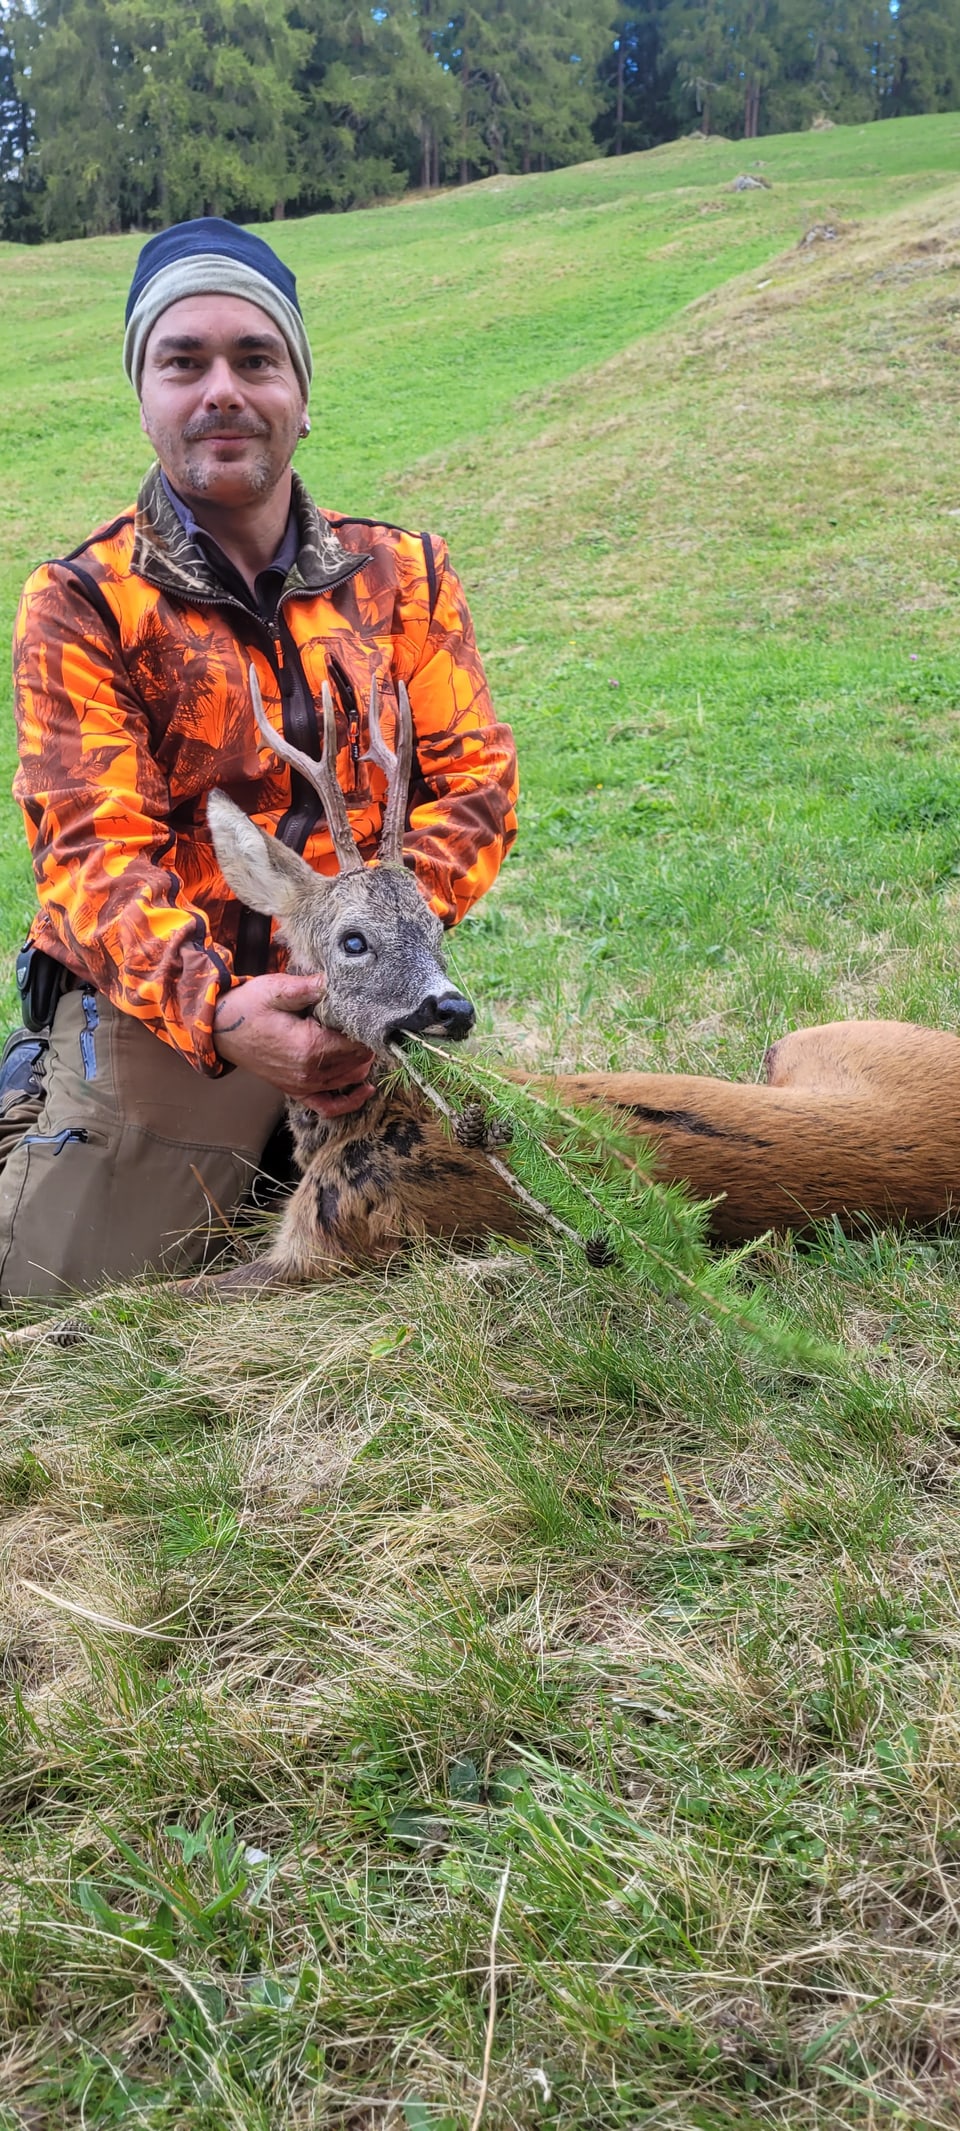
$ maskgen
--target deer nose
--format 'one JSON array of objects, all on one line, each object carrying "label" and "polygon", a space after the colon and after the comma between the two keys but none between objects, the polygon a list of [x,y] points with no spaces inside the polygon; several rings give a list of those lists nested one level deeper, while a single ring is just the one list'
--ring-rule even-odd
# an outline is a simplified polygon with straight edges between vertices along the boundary
[{"label": "deer nose", "polygon": [[436,1002],[436,1015],[448,1039],[455,1041],[463,1040],[472,1030],[475,1020],[475,1011],[470,1001],[463,995],[452,993],[444,996]]},{"label": "deer nose", "polygon": [[427,998],[390,1031],[390,1037],[409,1035],[433,1035],[458,1042],[468,1036],[475,1022],[475,1011],[470,1001],[461,994],[449,993],[438,998],[432,995]]}]

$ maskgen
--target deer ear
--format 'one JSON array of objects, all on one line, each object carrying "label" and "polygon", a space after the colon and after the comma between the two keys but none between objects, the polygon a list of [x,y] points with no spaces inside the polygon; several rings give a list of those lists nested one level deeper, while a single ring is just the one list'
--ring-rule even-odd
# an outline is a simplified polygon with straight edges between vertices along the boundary
[{"label": "deer ear", "polygon": [[259,912],[282,920],[289,919],[307,894],[316,893],[319,883],[318,877],[301,857],[264,832],[221,791],[214,789],[207,798],[207,813],[216,855],[226,881],[243,903]]}]

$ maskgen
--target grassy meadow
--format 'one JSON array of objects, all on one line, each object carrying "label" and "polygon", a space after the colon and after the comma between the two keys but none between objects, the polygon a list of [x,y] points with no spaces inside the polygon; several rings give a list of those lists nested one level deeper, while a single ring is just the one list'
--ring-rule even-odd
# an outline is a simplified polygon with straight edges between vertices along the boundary
[{"label": "grassy meadow", "polygon": [[[960,2122],[960,1263],[956,1240],[888,1232],[763,1246],[724,1278],[836,1350],[834,1361],[793,1367],[724,1319],[559,1245],[471,1262],[427,1252],[393,1275],[229,1308],[134,1287],[81,1306],[84,1342],[0,1354],[0,2131],[123,2125],[159,2131],[453,2131],[952,2127]],[[486,1061],[696,1070],[752,1079],[772,1038],[808,1021],[879,1014],[957,1027],[960,978],[960,114],[743,143],[699,142],[270,231],[297,272],[317,360],[313,433],[298,462],[319,500],[443,532],[468,586],[497,701],[518,729],[524,781],[521,839],[495,889],[454,938],[454,966],[478,1005]],[[120,364],[120,320],[136,239],[0,251],[6,354],[0,425],[5,491],[0,586],[9,623],[24,574],[131,500],[146,454]],[[0,935],[8,967],[32,906],[19,822],[8,804],[0,854]]]}]

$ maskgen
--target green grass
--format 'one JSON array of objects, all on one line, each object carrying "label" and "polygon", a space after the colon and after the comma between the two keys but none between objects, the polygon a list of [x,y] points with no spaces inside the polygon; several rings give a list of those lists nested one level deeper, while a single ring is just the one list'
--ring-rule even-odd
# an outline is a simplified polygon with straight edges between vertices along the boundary
[{"label": "green grass", "polygon": [[[507,1864],[487,2126],[697,2127],[953,2126],[960,2078],[960,1632],[957,1599],[960,1267],[955,1242],[886,1234],[763,1249],[739,1273],[740,1290],[843,1356],[806,1374],[631,1275],[591,1273],[562,1249],[462,1265],[430,1253],[395,1276],[227,1311],[137,1289],[89,1305],[85,1343],[0,1358],[0,1662],[8,1688],[0,1766],[0,2124],[305,2131],[315,2126],[467,2131],[480,2099],[492,1916]],[[521,840],[498,885],[456,938],[457,963],[481,1010],[485,1057],[755,1074],[769,1038],[804,1021],[881,1012],[956,1027],[959,930],[960,116],[758,142],[765,192],[729,192],[754,144],[701,143],[281,231],[301,283],[319,364],[305,474],[323,501],[444,531],[468,583],[498,702],[518,727],[525,776]],[[131,497],[145,455],[119,369],[119,317],[134,239],[0,255],[10,358],[3,404],[4,592]],[[0,875],[0,925],[12,950],[30,905],[13,810]]]}]

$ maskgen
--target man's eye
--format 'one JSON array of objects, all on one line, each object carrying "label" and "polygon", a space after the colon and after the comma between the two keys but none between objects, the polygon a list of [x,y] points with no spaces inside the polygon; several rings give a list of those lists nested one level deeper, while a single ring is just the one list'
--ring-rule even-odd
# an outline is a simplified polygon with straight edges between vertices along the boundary
[{"label": "man's eye", "polygon": [[348,955],[354,956],[363,954],[368,951],[368,944],[365,936],[359,933],[351,933],[343,938],[341,942],[342,951]]}]

